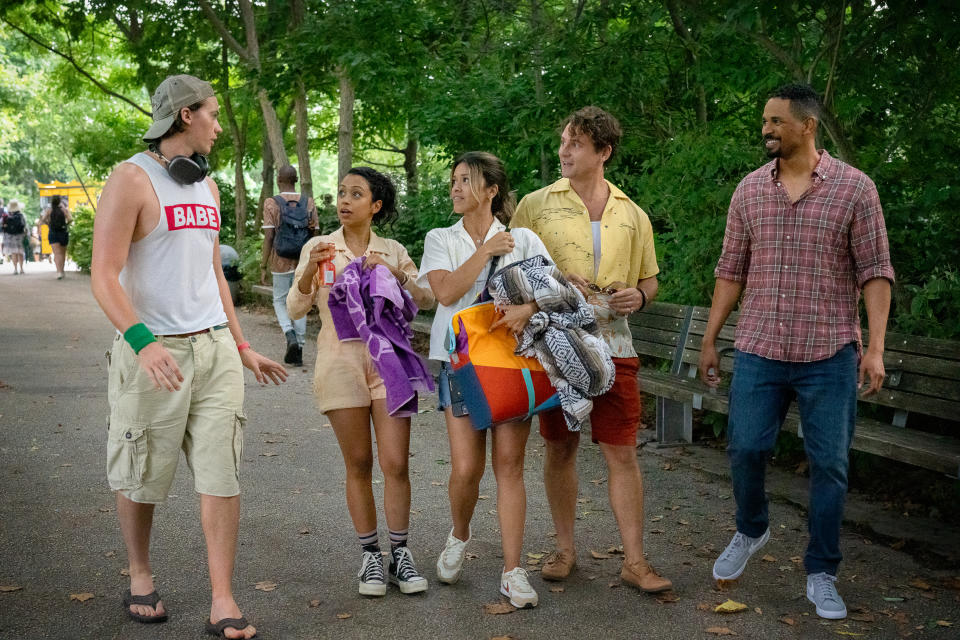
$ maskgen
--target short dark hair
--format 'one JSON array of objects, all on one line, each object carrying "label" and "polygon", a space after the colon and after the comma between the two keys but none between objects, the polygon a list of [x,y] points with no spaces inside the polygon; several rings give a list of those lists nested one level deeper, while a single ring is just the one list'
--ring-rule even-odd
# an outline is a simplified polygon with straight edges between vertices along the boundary
[{"label": "short dark hair", "polygon": [[295,185],[298,180],[298,174],[296,168],[289,164],[283,166],[278,170],[277,179],[278,183],[281,183]]},{"label": "short dark hair", "polygon": [[791,113],[801,121],[811,116],[819,122],[820,118],[821,102],[819,96],[810,85],[795,83],[782,86],[771,93],[768,99],[781,99],[789,101]]},{"label": "short dark hair", "polygon": [[622,139],[622,129],[618,120],[610,113],[596,106],[587,106],[576,111],[569,115],[562,123],[559,130],[561,134],[568,125],[573,133],[583,133],[590,137],[597,152],[601,151],[609,145],[611,149],[610,155],[604,163],[605,167],[613,159]]},{"label": "short dark hair", "polygon": [[[168,138],[178,133],[185,131],[186,126],[182,118],[182,109],[178,110],[174,121],[166,132],[158,138],[146,141],[150,150],[156,152],[160,141]],[[205,101],[197,102],[185,107],[194,112],[199,110],[203,105]]]},{"label": "short dark hair", "polygon": [[381,209],[374,214],[372,222],[379,226],[392,222],[398,215],[396,207],[396,189],[390,178],[384,174],[369,167],[362,166],[351,168],[346,175],[357,175],[365,179],[371,190],[372,201],[381,201]]}]

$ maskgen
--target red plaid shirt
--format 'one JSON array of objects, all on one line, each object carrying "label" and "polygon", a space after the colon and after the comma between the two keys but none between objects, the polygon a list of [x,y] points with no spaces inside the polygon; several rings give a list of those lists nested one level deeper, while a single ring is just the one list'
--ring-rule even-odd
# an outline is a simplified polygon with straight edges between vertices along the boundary
[{"label": "red plaid shirt", "polygon": [[746,176],[735,190],[729,209],[722,253],[715,271],[716,278],[745,283],[735,338],[736,349],[779,361],[810,362],[829,358],[849,342],[860,342],[859,297],[863,284],[876,277],[894,280],[884,220],[875,184],[865,174],[821,151],[821,159],[812,174],[812,186],[794,204],[779,180],[777,159]]}]

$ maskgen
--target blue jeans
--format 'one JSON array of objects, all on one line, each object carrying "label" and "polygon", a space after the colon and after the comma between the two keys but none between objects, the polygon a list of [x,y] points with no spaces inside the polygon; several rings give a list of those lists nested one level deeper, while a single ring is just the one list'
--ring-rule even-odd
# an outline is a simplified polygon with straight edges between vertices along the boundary
[{"label": "blue jeans", "polygon": [[854,432],[857,397],[858,356],[856,345],[851,342],[831,357],[821,361],[800,363],[771,360],[736,350],[730,397],[728,449],[734,493],[737,505],[737,530],[750,537],[760,537],[769,525],[767,499],[764,488],[766,466],[791,401],[797,401],[810,473],[808,527],[810,539],[804,561],[807,574],[825,572],[835,576],[842,557],[839,546],[839,537],[847,488],[848,454]]},{"label": "blue jeans", "polygon": [[288,292],[292,286],[295,273],[291,272],[284,274],[272,273],[273,291],[273,304],[276,316],[283,332],[294,330],[299,345],[303,347],[305,343],[306,323],[306,316],[295,321],[291,320],[287,310],[286,300]]}]

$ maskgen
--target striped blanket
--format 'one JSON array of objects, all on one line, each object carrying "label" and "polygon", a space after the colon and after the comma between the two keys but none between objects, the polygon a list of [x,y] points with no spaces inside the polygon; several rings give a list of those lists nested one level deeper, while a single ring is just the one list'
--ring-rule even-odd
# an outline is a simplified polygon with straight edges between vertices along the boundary
[{"label": "striped blanket", "polygon": [[543,366],[557,391],[568,430],[575,431],[590,425],[591,397],[603,394],[610,389],[614,381],[615,371],[609,348],[601,337],[593,310],[577,289],[568,283],[558,268],[541,255],[508,265],[498,271],[491,280],[488,291],[497,305],[510,304],[514,305],[535,301],[539,307],[518,339],[516,354],[536,358]]}]

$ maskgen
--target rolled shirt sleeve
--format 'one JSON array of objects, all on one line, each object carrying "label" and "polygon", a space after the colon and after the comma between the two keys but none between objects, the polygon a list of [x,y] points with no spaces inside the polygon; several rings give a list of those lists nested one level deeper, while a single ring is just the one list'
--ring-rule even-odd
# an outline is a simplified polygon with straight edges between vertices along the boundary
[{"label": "rolled shirt sleeve", "polygon": [[854,261],[857,284],[861,289],[870,279],[881,278],[894,282],[894,271],[892,266],[886,229],[881,205],[875,185],[872,180],[866,179],[862,197],[857,200],[854,207],[853,219],[850,228],[850,248]]},{"label": "rolled shirt sleeve", "polygon": [[743,218],[744,207],[743,182],[740,183],[734,193],[729,207],[721,255],[714,273],[716,278],[738,282],[746,282],[750,256],[750,237]]}]

